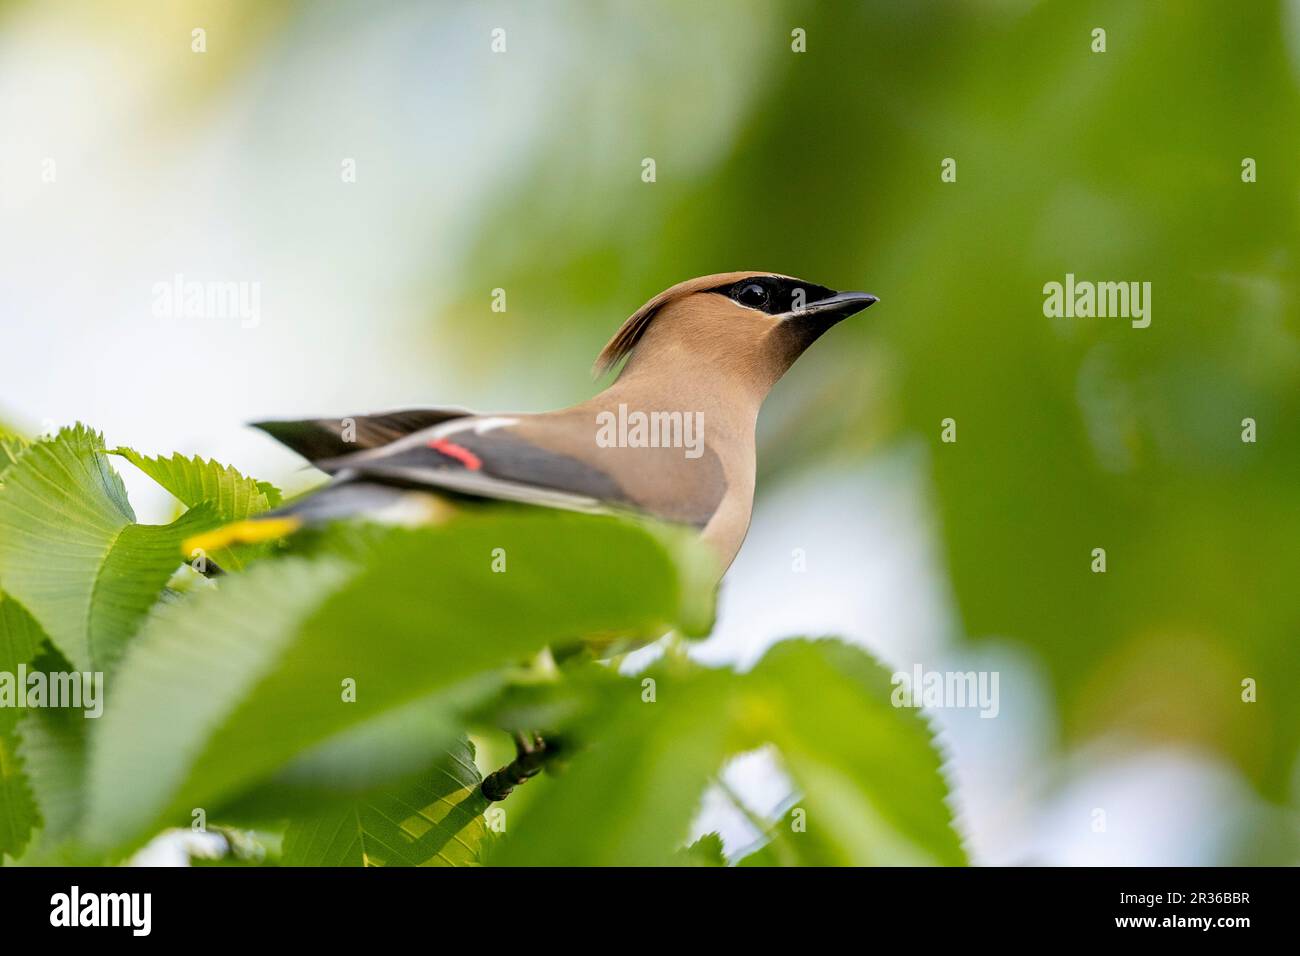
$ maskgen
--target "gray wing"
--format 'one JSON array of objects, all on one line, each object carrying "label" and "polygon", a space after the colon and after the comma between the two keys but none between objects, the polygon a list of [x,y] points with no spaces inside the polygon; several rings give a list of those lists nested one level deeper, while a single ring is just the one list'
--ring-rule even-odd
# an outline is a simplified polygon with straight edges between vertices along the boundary
[{"label": "gray wing", "polygon": [[452,497],[504,500],[579,511],[603,511],[636,508],[615,479],[605,472],[578,459],[543,447],[503,428],[477,432],[472,426],[464,428],[431,428],[378,448],[315,461],[316,466],[334,476],[331,483],[313,494],[280,510],[278,514],[295,514],[309,521],[328,520],[373,511],[392,503],[414,489]]},{"label": "gray wing", "polygon": [[481,431],[470,427],[449,429],[435,428],[411,435],[389,446],[317,462],[317,466],[341,480],[385,483],[475,497],[492,498],[588,510],[635,506],[618,482],[606,472],[579,459],[548,449],[504,428]]}]

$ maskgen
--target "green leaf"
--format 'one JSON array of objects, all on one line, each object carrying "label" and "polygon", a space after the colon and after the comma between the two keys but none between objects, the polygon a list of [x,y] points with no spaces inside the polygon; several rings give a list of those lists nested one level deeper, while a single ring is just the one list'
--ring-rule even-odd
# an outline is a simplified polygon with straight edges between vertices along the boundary
[{"label": "green leaf", "polygon": [[26,846],[33,830],[40,823],[40,816],[18,753],[18,739],[12,728],[0,730],[0,860],[6,855],[17,858]]},{"label": "green leaf", "polygon": [[449,756],[411,783],[329,808],[321,813],[292,821],[285,835],[282,864],[293,866],[460,866],[478,864],[480,846],[487,833],[482,814],[489,804],[478,789],[481,780],[466,741],[462,741]]},{"label": "green leaf", "polygon": [[46,709],[30,712],[19,726],[20,741],[19,750],[28,773],[32,792],[40,811],[42,823],[41,845],[55,845],[73,836],[83,814],[85,795],[88,722],[80,712],[66,709]]},{"label": "green leaf", "polygon": [[799,861],[792,856],[784,857],[778,853],[778,847],[784,849],[784,841],[778,838],[770,839],[757,849],[737,861],[735,865],[742,868],[765,867],[778,867],[786,865],[796,865]]},{"label": "green leaf", "polygon": [[726,867],[723,842],[720,835],[714,831],[702,836],[689,846],[678,852],[676,861],[681,865],[699,867]]},{"label": "green leaf", "polygon": [[211,503],[217,515],[224,521],[242,520],[280,505],[283,497],[273,484],[246,477],[235,469],[197,456],[187,458],[177,452],[169,458],[145,456],[128,447],[118,447],[109,452],[127,459],[189,508],[205,502]]},{"label": "green leaf", "polygon": [[2,480],[4,473],[21,455],[30,446],[26,440],[11,436],[0,436],[0,480]]},{"label": "green leaf", "polygon": [[[561,729],[564,741],[572,740],[576,751],[557,778],[537,778],[527,786],[538,788],[507,838],[488,860],[494,865],[555,866],[669,865],[679,861],[675,856],[685,840],[702,793],[727,756],[748,748],[734,715],[737,676],[728,671],[660,666],[638,679],[625,679],[599,687],[598,703],[571,727]],[[654,702],[645,700],[646,691],[641,680],[654,679]]]},{"label": "green leaf", "polygon": [[[19,666],[35,659],[44,638],[39,626],[19,603],[11,597],[0,591],[0,673],[15,674]],[[0,708],[0,727],[4,727],[8,708]]]},{"label": "green leaf", "polygon": [[111,670],[121,650],[180,563],[180,541],[213,523],[213,515],[205,509],[194,509],[168,526],[137,525],[120,478],[109,465],[100,436],[80,425],[61,430],[54,439],[35,443],[6,470],[0,496],[0,578],[6,591],[19,600],[78,671]]},{"label": "green leaf", "polygon": [[[131,448],[119,447],[109,453],[125,458],[164,488],[187,507],[209,506],[221,523],[244,520],[279,506],[283,496],[274,485],[246,477],[233,468],[197,456],[186,458],[178,453],[169,458],[143,456]],[[207,557],[225,571],[241,571],[251,561],[270,552],[273,543],[219,548]]]},{"label": "green leaf", "polygon": [[677,589],[682,599],[674,622],[677,632],[690,638],[704,638],[713,630],[716,614],[716,584],[725,569],[720,568],[712,550],[700,545],[695,531],[678,525],[648,524],[646,529],[658,538],[664,547],[676,556]]},{"label": "green leaf", "polygon": [[788,832],[789,842],[817,844],[818,850],[806,856],[828,864],[857,865],[906,864],[963,864],[967,860],[953,826],[947,785],[929,726],[917,710],[892,706],[890,675],[864,651],[835,640],[789,640],[774,646],[748,676],[747,683],[765,711],[766,737],[777,746],[788,769],[801,788],[804,830]]},{"label": "green leaf", "polygon": [[[26,768],[19,752],[19,739],[15,728],[25,712],[12,706],[0,706],[0,858],[7,854],[15,858],[21,854],[40,818],[29,778],[30,768]],[[12,598],[0,593],[0,680],[16,681],[19,667],[35,658],[44,636],[36,624],[21,606]]]},{"label": "green leaf", "polygon": [[[297,557],[259,565],[183,602],[158,607],[118,675],[95,741],[88,831],[97,843],[116,845],[144,838],[167,821],[184,821],[195,806],[213,812],[330,738],[437,693],[447,692],[532,656],[544,647],[594,634],[668,630],[699,597],[683,594],[677,563],[658,537],[637,523],[581,515],[525,510],[469,516],[439,527],[392,531],[361,562],[326,556],[311,562]],[[500,547],[508,554],[508,572],[493,573],[493,552]],[[344,700],[344,681],[354,682],[355,701]]]},{"label": "green leaf", "polygon": [[[131,836],[149,836],[140,829],[151,823],[185,782],[186,774],[206,742],[238,704],[275,665],[277,657],[294,638],[300,621],[355,570],[343,561],[322,561],[315,565],[289,560],[258,566],[246,574],[221,581],[220,588],[196,593],[189,600],[158,605],[115,679],[116,688],[100,721],[91,756],[89,820],[97,842],[109,846]],[[268,743],[274,731],[267,727],[256,739]],[[205,801],[192,805],[211,809]]]},{"label": "green leaf", "polygon": [[636,679],[581,681],[588,695],[579,715],[557,731],[573,754],[556,780],[542,782],[506,841],[490,861],[507,865],[652,865],[682,862],[678,852],[704,791],[725,761],[737,754],[773,743],[801,790],[797,805],[802,827],[785,835],[766,857],[769,861],[842,864],[923,863],[961,864],[965,859],[947,807],[947,789],[927,723],[913,710],[893,708],[888,674],[864,652],[840,642],[791,640],[774,646],[754,670],[747,675],[670,660]]},{"label": "green leaf", "polygon": [[221,819],[255,825],[305,815],[341,801],[361,799],[408,781],[413,768],[424,768],[431,754],[456,749],[463,722],[451,719],[496,687],[498,681],[494,678],[484,681],[470,681],[451,692],[433,694],[366,720],[311,747],[289,760],[266,779],[221,808]]},{"label": "green leaf", "polygon": [[[69,865],[99,862],[84,856],[71,840],[83,812],[87,737],[91,721],[86,719],[83,711],[69,708],[37,708],[25,711],[17,726],[18,752],[27,774],[28,786],[38,812],[40,830],[19,862],[24,865],[57,863]],[[67,672],[72,667],[57,651],[44,644],[41,652],[29,666],[29,670],[48,673]]]}]

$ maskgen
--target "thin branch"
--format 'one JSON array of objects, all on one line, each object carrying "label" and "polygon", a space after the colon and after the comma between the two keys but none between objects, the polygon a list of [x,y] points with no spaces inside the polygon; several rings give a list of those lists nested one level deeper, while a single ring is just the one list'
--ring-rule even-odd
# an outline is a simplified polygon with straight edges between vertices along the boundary
[{"label": "thin branch", "polygon": [[514,736],[517,754],[515,760],[484,778],[481,785],[481,791],[488,800],[494,802],[503,800],[518,786],[539,773],[554,755],[554,750],[550,748],[539,734],[515,732]]}]

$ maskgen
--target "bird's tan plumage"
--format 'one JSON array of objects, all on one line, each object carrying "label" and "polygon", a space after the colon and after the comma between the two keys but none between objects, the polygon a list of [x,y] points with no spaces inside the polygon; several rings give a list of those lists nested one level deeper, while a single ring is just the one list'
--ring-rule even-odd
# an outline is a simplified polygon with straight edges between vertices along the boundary
[{"label": "bird's tan plumage", "polygon": [[[841,293],[772,272],[731,272],[691,279],[657,294],[624,322],[597,358],[598,373],[623,365],[613,382],[593,398],[563,410],[534,414],[476,415],[456,410],[412,410],[365,418],[367,441],[348,445],[328,420],[264,423],[262,427],[336,477],[320,492],[280,512],[308,524],[357,512],[369,513],[413,492],[456,498],[492,498],[590,510],[629,510],[696,527],[726,569],[747,535],[755,484],[755,430],[760,406],[772,386],[811,343],[836,321],[876,301],[862,293]],[[647,416],[689,416],[704,423],[701,444],[689,457],[681,447],[632,447],[600,441],[602,424],[630,411]]]}]

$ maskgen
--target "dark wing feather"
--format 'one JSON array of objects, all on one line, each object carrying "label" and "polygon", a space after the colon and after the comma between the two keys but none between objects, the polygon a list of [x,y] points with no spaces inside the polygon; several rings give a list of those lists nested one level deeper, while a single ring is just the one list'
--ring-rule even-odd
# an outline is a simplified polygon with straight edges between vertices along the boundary
[{"label": "dark wing feather", "polygon": [[413,436],[391,449],[358,453],[316,463],[319,467],[345,481],[386,483],[411,488],[424,488],[449,494],[517,501],[587,510],[632,504],[616,480],[602,470],[570,456],[541,447],[503,428],[479,433],[467,429],[430,443]]},{"label": "dark wing feather", "polygon": [[[335,458],[359,451],[377,448],[410,434],[450,420],[470,416],[471,412],[456,407],[400,410],[372,415],[353,416],[339,419],[317,419],[253,422],[252,426],[260,429],[312,462]],[[342,436],[350,423],[355,429],[355,441],[345,441]]]}]

